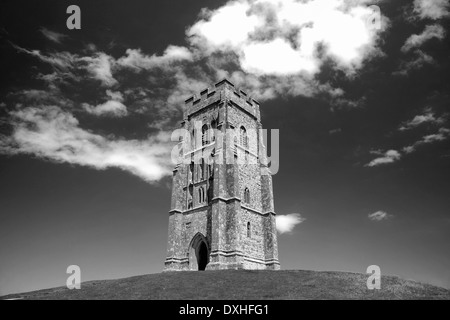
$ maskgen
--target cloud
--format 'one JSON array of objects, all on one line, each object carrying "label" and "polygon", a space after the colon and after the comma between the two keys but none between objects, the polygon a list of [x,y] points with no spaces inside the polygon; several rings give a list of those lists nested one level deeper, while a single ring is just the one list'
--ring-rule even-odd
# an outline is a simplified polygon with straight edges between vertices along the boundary
[{"label": "cloud", "polygon": [[276,227],[277,229],[280,234],[293,232],[292,231],[296,225],[301,223],[305,221],[306,219],[301,216],[300,214],[296,213],[291,213],[293,214],[281,215],[277,215],[276,218]]},{"label": "cloud", "polygon": [[287,40],[279,38],[269,42],[257,43],[249,44],[243,48],[243,55],[241,59],[241,64],[244,70],[252,73],[259,74],[288,75],[303,72],[309,75],[316,74],[319,70],[319,64],[316,60],[309,57],[304,57],[295,50]]},{"label": "cloud", "polygon": [[372,167],[384,164],[387,164],[392,163],[397,161],[401,158],[401,154],[397,151],[392,149],[382,153],[384,152],[378,151],[373,151],[372,153],[378,154],[383,156],[377,158],[373,160],[369,163],[364,166]]},{"label": "cloud", "polygon": [[449,16],[449,9],[450,5],[448,0],[414,0],[414,12],[422,19],[430,19],[435,20],[447,17]]},{"label": "cloud", "polygon": [[372,221],[380,221],[389,219],[393,217],[393,215],[391,215],[383,211],[378,211],[370,214],[368,214],[368,218]]},{"label": "cloud", "polygon": [[117,81],[112,74],[112,66],[115,61],[112,57],[102,52],[97,52],[94,56],[90,57],[84,57],[80,58],[80,61],[86,62],[86,67],[85,65],[86,70],[90,73],[93,78],[99,80],[104,86],[109,87],[115,85]]},{"label": "cloud", "polygon": [[422,46],[426,42],[434,38],[440,40],[444,39],[445,35],[445,29],[440,25],[435,24],[433,25],[428,25],[421,34],[414,34],[409,37],[401,49],[401,51],[406,52],[410,51],[412,48],[416,48]]},{"label": "cloud", "polygon": [[[168,81],[176,74],[183,72],[185,78],[198,82],[213,82],[226,76],[243,89],[253,93],[253,97],[261,101],[282,96],[312,96],[325,94],[334,98],[339,90],[341,96],[345,93],[339,88],[335,88],[325,80],[317,77],[326,66],[334,71],[342,70],[350,77],[354,77],[366,64],[370,60],[383,55],[379,47],[382,33],[388,28],[388,19],[381,14],[378,28],[370,22],[376,12],[369,5],[375,2],[338,0],[337,1],[315,0],[301,2],[293,0],[232,0],[214,10],[203,9],[199,20],[186,29],[188,46],[169,45],[161,55],[147,55],[139,49],[128,48],[123,56],[116,59],[103,52],[97,52],[96,46],[89,46],[86,56],[74,55],[60,58],[57,53],[44,55],[37,51],[22,50],[54,66],[58,63],[66,68],[65,72],[55,72],[41,77],[64,79],[68,75],[75,77],[76,71],[82,69],[87,70],[93,79],[99,80],[104,87],[120,86],[114,74],[127,70],[138,72],[148,71],[148,83],[157,82],[155,69],[163,73],[158,75]],[[178,87],[174,86],[170,89],[179,92]],[[167,96],[173,96],[166,89]],[[157,103],[162,103],[158,96]]]},{"label": "cloud", "polygon": [[[314,0],[310,1],[279,0],[231,1],[216,10],[204,10],[199,20],[189,28],[186,32],[192,47],[205,56],[218,55],[222,58],[210,62],[216,70],[225,65],[219,72],[222,75],[238,75],[242,70],[245,74],[238,77],[245,78],[249,91],[255,90],[260,100],[269,99],[279,95],[309,95],[325,91],[317,88],[327,83],[317,83],[315,76],[319,74],[326,63],[336,69],[342,70],[349,76],[353,75],[364,66],[367,61],[383,54],[378,46],[382,32],[387,29],[388,21],[386,17],[380,15],[380,29],[375,28],[368,22],[374,13],[373,9],[367,6],[365,1],[343,1]],[[237,70],[230,70],[229,66],[235,66]]]},{"label": "cloud", "polygon": [[333,129],[329,130],[329,134],[331,135],[339,133],[343,132],[342,131],[342,129],[340,128],[335,128],[337,129]]},{"label": "cloud", "polygon": [[131,173],[150,183],[157,181],[163,177],[171,174],[169,158],[172,146],[170,142],[170,133],[161,132],[143,141],[118,139],[110,139],[90,132],[80,128],[78,120],[71,114],[56,106],[42,106],[40,107],[29,107],[11,112],[13,129],[12,135],[6,139],[2,139],[0,146],[0,152],[8,154],[30,154],[37,157],[59,162],[80,165],[102,170],[109,168],[118,168]]},{"label": "cloud", "polygon": [[121,103],[121,102],[113,100],[109,100],[104,103],[100,104],[96,106],[92,106],[86,103],[83,104],[83,108],[89,113],[100,116],[103,115],[109,115],[113,116],[118,117],[126,116],[128,112],[126,106]]},{"label": "cloud", "polygon": [[122,103],[124,99],[122,94],[119,92],[114,92],[110,90],[106,90],[106,94],[109,100],[104,103],[100,104],[96,106],[93,106],[87,103],[82,104],[83,108],[89,113],[99,116],[105,116],[103,115],[109,116],[122,117],[127,115],[128,113],[126,106]]},{"label": "cloud", "polygon": [[48,39],[56,43],[61,43],[63,39],[67,37],[67,35],[52,31],[44,27],[41,27],[39,31]]},{"label": "cloud", "polygon": [[444,128],[440,128],[437,133],[423,136],[422,139],[419,140],[414,143],[413,144],[403,148],[404,153],[411,153],[417,150],[417,146],[418,147],[425,144],[429,144],[435,142],[443,141],[449,138],[450,136],[450,129]]},{"label": "cloud", "polygon": [[149,56],[142,53],[140,49],[126,49],[126,56],[122,57],[117,61],[117,65],[123,67],[134,69],[135,71],[152,69],[157,67],[162,68],[166,67],[172,63],[183,61],[192,61],[193,57],[192,53],[188,49],[184,47],[169,45],[162,56],[153,55]]},{"label": "cloud", "polygon": [[251,33],[255,31],[257,27],[262,27],[263,21],[257,16],[249,13],[251,6],[249,1],[230,1],[223,6],[213,11],[205,9],[202,12],[202,18],[187,30],[187,34],[190,38],[191,43],[203,49],[209,54],[214,51],[229,50],[234,50],[247,42]]},{"label": "cloud", "polygon": [[10,44],[19,52],[24,53],[35,57],[42,61],[51,65],[55,68],[61,71],[66,71],[74,66],[77,60],[78,56],[65,51],[61,52],[56,52],[52,54],[47,55],[43,54],[38,50],[29,50],[21,47],[14,44]]},{"label": "cloud", "polygon": [[420,126],[420,125],[425,123],[440,124],[444,122],[446,120],[442,117],[435,118],[437,117],[435,115],[430,108],[425,108],[425,113],[420,115],[416,115],[413,119],[402,124],[399,129],[401,131],[405,131]]},{"label": "cloud", "polygon": [[[232,0],[214,10],[203,10],[198,20],[186,29],[187,46],[168,45],[162,54],[147,54],[140,49],[128,48],[123,56],[115,57],[99,50],[95,45],[87,45],[78,53],[30,50],[11,44],[21,53],[34,57],[53,68],[48,74],[38,73],[35,79],[43,81],[47,88],[27,88],[18,96],[22,104],[10,115],[13,134],[1,139],[3,152],[32,154],[38,157],[99,168],[116,167],[132,172],[148,181],[154,181],[166,174],[167,158],[161,163],[148,140],[138,141],[103,137],[81,127],[73,112],[80,104],[86,112],[96,115],[122,117],[132,112],[151,115],[147,126],[163,131],[172,125],[175,118],[180,116],[186,97],[202,90],[221,78],[226,77],[261,101],[284,96],[326,96],[339,101],[347,101],[344,90],[336,87],[319,75],[322,71],[343,72],[350,80],[359,74],[369,60],[382,56],[379,46],[382,34],[388,27],[388,19],[381,14],[380,29],[367,22],[374,12],[368,5],[370,1],[324,0],[299,1],[291,0]],[[43,28],[43,35],[55,42],[62,41],[65,37]],[[165,144],[153,135],[150,142],[157,146]],[[144,95],[138,93],[134,88],[146,88]],[[150,174],[149,167],[153,162],[156,174]],[[88,85],[92,94],[82,94]],[[126,150],[135,146],[139,154]],[[295,216],[288,215],[286,219],[296,220]],[[94,96],[103,93],[106,88],[106,96]],[[148,164],[141,159],[151,158]],[[91,101],[82,101],[88,97]]]},{"label": "cloud", "polygon": [[393,75],[399,75],[403,76],[407,75],[414,70],[417,70],[421,68],[426,65],[432,65],[436,63],[433,57],[425,53],[421,50],[415,50],[414,53],[415,56],[412,60],[408,61],[402,61],[398,70],[394,72],[393,71]]},{"label": "cloud", "polygon": [[118,91],[115,92],[110,90],[106,90],[106,95],[113,100],[121,102],[123,102],[124,99],[122,93]]},{"label": "cloud", "polygon": [[79,81],[82,79],[76,75],[76,71],[85,70],[89,72],[92,78],[100,81],[104,86],[109,87],[117,84],[117,80],[112,76],[112,68],[115,62],[114,58],[102,52],[97,52],[90,56],[81,56],[64,51],[51,53],[46,55],[37,50],[29,50],[13,44],[11,45],[20,52],[28,54],[37,58],[43,62],[50,64],[54,69],[55,72],[49,75],[44,75],[41,77],[51,77],[46,80],[53,80],[67,78]]}]

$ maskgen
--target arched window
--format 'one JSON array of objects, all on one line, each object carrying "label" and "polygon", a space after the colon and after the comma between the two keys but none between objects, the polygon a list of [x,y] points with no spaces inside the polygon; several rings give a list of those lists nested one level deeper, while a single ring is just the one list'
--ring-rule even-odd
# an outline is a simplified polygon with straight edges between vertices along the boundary
[{"label": "arched window", "polygon": [[215,141],[216,127],[217,127],[216,122],[215,120],[212,120],[211,125],[212,133],[211,138],[211,142],[214,142]]},{"label": "arched window", "polygon": [[244,126],[241,126],[240,131],[240,143],[244,148],[248,148],[248,141],[247,134],[246,130]]},{"label": "arched window", "polygon": [[193,195],[193,186],[191,183],[188,188],[189,192],[188,207],[188,209],[192,209],[193,205],[192,197]]},{"label": "arched window", "polygon": [[208,166],[208,176],[211,180],[214,174],[213,167],[213,166],[214,165],[210,164]]},{"label": "arched window", "polygon": [[208,131],[209,133],[208,126],[206,125],[207,124],[203,125],[202,130],[202,146],[207,145],[209,142]]},{"label": "arched window", "polygon": [[199,202],[200,204],[205,202],[205,192],[203,188],[204,187],[200,187],[198,191],[199,195]]},{"label": "arched window", "polygon": [[250,192],[248,188],[245,188],[244,193],[244,201],[246,204],[250,204]]},{"label": "arched window", "polygon": [[191,148],[194,149],[195,149],[195,131],[193,128],[191,136]]},{"label": "arched window", "polygon": [[200,180],[204,180],[205,178],[205,162],[204,158],[201,159],[200,172]]},{"label": "arched window", "polygon": [[194,162],[191,161],[189,168],[189,181],[193,182],[194,178]]},{"label": "arched window", "polygon": [[250,239],[251,235],[251,226],[250,222],[247,222],[247,237],[249,237]]}]

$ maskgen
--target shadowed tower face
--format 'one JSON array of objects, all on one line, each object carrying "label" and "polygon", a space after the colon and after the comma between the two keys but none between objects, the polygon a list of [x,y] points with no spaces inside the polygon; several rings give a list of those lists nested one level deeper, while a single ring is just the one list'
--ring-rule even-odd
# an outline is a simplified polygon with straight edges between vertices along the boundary
[{"label": "shadowed tower face", "polygon": [[171,209],[169,213],[169,224],[167,257],[165,261],[165,271],[186,270],[243,269],[279,269],[277,240],[271,176],[267,166],[266,151],[262,141],[262,129],[258,102],[250,97],[227,80],[222,80],[214,86],[187,100],[183,118],[179,132],[178,157],[173,176]]}]

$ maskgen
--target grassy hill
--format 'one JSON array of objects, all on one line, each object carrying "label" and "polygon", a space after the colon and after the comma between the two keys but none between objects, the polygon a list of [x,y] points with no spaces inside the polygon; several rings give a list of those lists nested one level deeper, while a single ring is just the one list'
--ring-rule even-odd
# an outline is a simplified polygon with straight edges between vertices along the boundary
[{"label": "grassy hill", "polygon": [[450,290],[392,276],[382,276],[380,290],[368,290],[366,286],[368,275],[343,272],[296,271],[292,270],[271,271],[228,270],[226,271],[180,272],[153,274],[114,280],[91,281],[82,283],[80,290],[69,290],[65,287],[61,287],[5,296],[0,299],[12,298],[27,299],[238,299],[384,299],[450,299]]}]

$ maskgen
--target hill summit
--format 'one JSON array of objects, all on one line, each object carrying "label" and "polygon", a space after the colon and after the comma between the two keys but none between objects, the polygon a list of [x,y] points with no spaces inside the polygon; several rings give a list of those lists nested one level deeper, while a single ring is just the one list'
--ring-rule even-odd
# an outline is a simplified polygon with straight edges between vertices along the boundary
[{"label": "hill summit", "polygon": [[82,282],[80,290],[70,290],[65,287],[61,287],[5,296],[0,299],[68,299],[72,300],[93,299],[174,299],[222,299],[226,300],[257,299],[437,299],[450,300],[450,290],[409,280],[405,280],[394,276],[381,276],[381,290],[368,290],[366,284],[368,274],[341,272],[327,272],[296,270],[267,271],[249,270],[222,270],[220,271],[194,271],[172,272],[145,275],[113,280],[105,280]]}]

